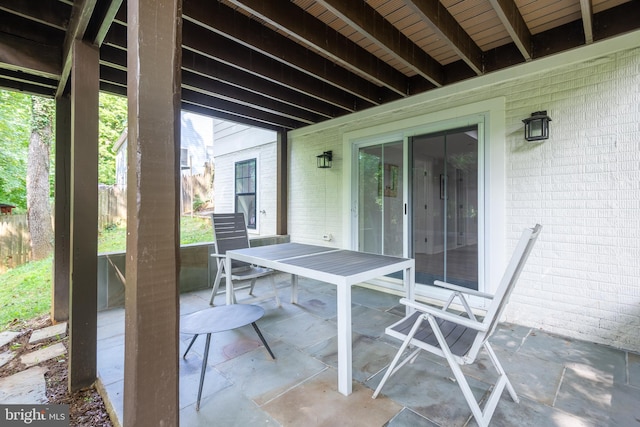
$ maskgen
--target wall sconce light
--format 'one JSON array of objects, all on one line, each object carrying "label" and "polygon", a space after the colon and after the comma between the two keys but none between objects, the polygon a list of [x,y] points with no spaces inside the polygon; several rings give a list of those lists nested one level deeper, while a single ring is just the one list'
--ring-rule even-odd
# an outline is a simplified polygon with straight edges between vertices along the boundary
[{"label": "wall sconce light", "polygon": [[546,111],[539,111],[531,114],[531,117],[522,120],[525,125],[525,139],[528,141],[535,141],[549,139],[549,123],[551,120]]},{"label": "wall sconce light", "polygon": [[317,168],[331,168],[332,164],[332,151],[325,151],[320,155],[316,156],[317,158]]}]

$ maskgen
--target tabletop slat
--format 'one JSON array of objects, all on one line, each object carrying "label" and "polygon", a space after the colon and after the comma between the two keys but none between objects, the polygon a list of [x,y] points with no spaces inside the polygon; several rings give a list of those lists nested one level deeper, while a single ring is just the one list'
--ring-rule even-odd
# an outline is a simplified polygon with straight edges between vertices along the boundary
[{"label": "tabletop slat", "polygon": [[330,251],[335,251],[335,248],[295,243],[285,243],[283,244],[271,245],[234,250],[234,253],[242,254],[246,252],[252,256],[252,257],[274,261],[315,254]]},{"label": "tabletop slat", "polygon": [[393,265],[408,259],[402,258],[344,250],[340,250],[331,252],[318,254],[306,257],[289,259],[280,261],[284,264],[293,265],[301,267],[321,271],[330,274],[346,277],[383,267]]}]

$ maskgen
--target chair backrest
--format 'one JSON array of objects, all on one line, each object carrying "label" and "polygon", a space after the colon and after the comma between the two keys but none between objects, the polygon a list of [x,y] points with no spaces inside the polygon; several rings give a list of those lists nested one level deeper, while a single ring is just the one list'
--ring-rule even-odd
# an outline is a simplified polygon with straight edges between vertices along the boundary
[{"label": "chair backrest", "polygon": [[543,227],[537,223],[533,229],[528,228],[524,230],[514,250],[509,263],[504,273],[498,288],[484,318],[483,323],[488,324],[487,332],[479,334],[471,349],[468,354],[474,359],[481,346],[493,333],[508,302],[517,281],[523,269],[529,255]]},{"label": "chair backrest", "polygon": [[[250,247],[246,225],[243,213],[221,213],[219,214],[212,214],[212,220],[216,252],[219,254],[226,254],[227,250],[241,249]],[[243,266],[249,265],[247,263],[233,261],[233,269]]]}]

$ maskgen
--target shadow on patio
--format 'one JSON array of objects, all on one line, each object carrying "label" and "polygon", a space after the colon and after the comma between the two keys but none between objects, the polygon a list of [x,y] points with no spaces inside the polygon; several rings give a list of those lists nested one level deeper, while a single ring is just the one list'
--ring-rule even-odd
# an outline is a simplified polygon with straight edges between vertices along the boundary
[{"label": "shadow on patio", "polygon": [[[353,287],[353,394],[347,397],[337,392],[336,298],[334,286],[300,277],[299,305],[290,305],[289,275],[277,275],[276,279],[283,304],[278,309],[273,299],[260,303],[265,309],[265,316],[257,322],[277,358],[273,361],[250,326],[213,335],[199,413],[195,408],[205,338],[200,336],[185,359],[180,358],[180,421],[183,426],[215,425],[226,426],[268,425],[275,426],[476,426],[475,421],[445,361],[432,359],[423,351],[416,361],[391,378],[377,399],[372,401],[371,396],[400,343],[384,335],[384,329],[404,314],[404,306],[398,305],[399,297],[359,287]],[[518,405],[504,392],[493,418],[492,426],[640,426],[640,355],[586,342],[567,339],[517,325],[501,324],[492,339],[493,346],[522,401]],[[124,309],[116,309],[98,313],[98,372],[107,405],[112,407],[120,423],[123,418],[124,336]],[[479,365],[463,368],[472,378],[469,383],[477,397],[487,396],[495,375],[485,355],[481,353]],[[209,290],[182,294],[180,312],[184,315],[208,307]],[[180,356],[184,353],[192,335],[180,334]],[[215,303],[224,304],[224,295],[219,295]],[[239,292],[241,302],[246,291]]]}]

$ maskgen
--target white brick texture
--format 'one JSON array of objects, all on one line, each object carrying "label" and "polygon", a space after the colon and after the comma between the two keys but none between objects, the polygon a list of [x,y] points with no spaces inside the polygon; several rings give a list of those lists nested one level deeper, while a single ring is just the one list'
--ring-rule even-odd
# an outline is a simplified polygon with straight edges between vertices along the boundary
[{"label": "white brick texture", "polygon": [[[506,314],[506,320],[563,335],[640,352],[640,47],[610,54],[599,58],[461,92],[433,102],[425,102],[418,96],[414,107],[394,110],[373,107],[370,115],[345,124],[344,120],[335,126],[328,125],[314,133],[290,133],[290,156],[289,231],[293,241],[319,243],[323,234],[331,233],[337,246],[342,240],[342,218],[350,213],[342,204],[342,180],[342,139],[345,132],[379,125],[383,123],[499,97],[506,99],[504,131],[506,187],[505,215],[506,253],[510,253],[522,229],[538,222],[545,227],[515,290]],[[546,110],[552,119],[549,140],[537,143],[524,142],[522,119],[539,110]],[[334,150],[334,166],[330,169],[316,169],[315,156],[327,150]]]}]

